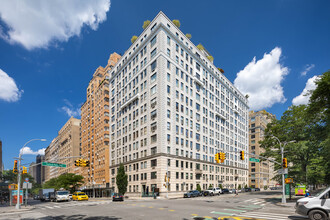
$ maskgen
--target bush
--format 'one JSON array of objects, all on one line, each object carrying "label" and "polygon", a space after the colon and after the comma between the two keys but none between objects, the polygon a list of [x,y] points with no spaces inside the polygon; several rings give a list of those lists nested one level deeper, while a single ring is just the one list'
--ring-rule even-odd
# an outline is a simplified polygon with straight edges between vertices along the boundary
[{"label": "bush", "polygon": [[142,28],[145,29],[149,26],[150,22],[150,20],[145,20],[147,21],[144,21]]},{"label": "bush", "polygon": [[132,35],[131,42],[132,44],[136,41],[138,37],[134,35],[133,37]]},{"label": "bush", "polygon": [[196,189],[197,190],[200,192],[201,192],[201,188],[199,184],[197,184]]},{"label": "bush", "polygon": [[175,20],[171,21],[175,24],[173,25],[176,25],[179,29],[181,25],[179,20]]},{"label": "bush", "polygon": [[192,35],[189,33],[187,33],[186,36],[189,40],[190,39],[192,38]]},{"label": "bush", "polygon": [[219,188],[222,189],[223,189],[223,188],[222,184],[219,184]]},{"label": "bush", "polygon": [[241,187],[241,184],[239,184],[238,188],[240,191]]},{"label": "bush", "polygon": [[268,188],[268,186],[264,186],[264,190],[267,190]]},{"label": "bush", "polygon": [[244,188],[248,188],[247,183]]},{"label": "bush", "polygon": [[208,58],[212,63],[214,59],[213,56],[207,56],[207,60]]},{"label": "bush", "polygon": [[199,50],[205,50],[204,46],[202,44],[198,44],[197,47]]}]

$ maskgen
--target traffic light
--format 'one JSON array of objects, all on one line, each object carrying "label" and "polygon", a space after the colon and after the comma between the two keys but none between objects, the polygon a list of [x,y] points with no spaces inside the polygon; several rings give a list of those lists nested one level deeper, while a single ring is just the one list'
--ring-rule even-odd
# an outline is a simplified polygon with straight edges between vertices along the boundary
[{"label": "traffic light", "polygon": [[27,174],[27,167],[25,167],[23,166],[22,174]]},{"label": "traffic light", "polygon": [[90,161],[88,160],[86,160],[86,166],[90,166]]},{"label": "traffic light", "polygon": [[77,159],[79,160],[75,160],[75,166],[79,166],[77,167],[81,166],[81,159]]},{"label": "traffic light", "polygon": [[16,174],[18,173],[17,160],[14,161],[13,173]]},{"label": "traffic light", "polygon": [[240,151],[240,159],[243,160],[244,160],[244,151]]},{"label": "traffic light", "polygon": [[219,160],[221,153],[216,153],[215,155],[215,159],[216,163],[219,163],[220,161],[219,162],[220,158]]},{"label": "traffic light", "polygon": [[283,158],[283,168],[287,168],[288,167],[287,162],[287,158]]},{"label": "traffic light", "polygon": [[219,157],[221,162],[222,164],[226,158],[226,154],[223,152],[218,153],[221,155]]}]

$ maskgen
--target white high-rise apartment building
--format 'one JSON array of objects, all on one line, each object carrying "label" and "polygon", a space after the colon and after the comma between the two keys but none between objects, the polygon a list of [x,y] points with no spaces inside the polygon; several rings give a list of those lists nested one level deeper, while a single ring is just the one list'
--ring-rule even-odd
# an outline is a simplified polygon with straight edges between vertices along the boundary
[{"label": "white high-rise apartment building", "polygon": [[[207,58],[204,52],[199,50],[172,22],[164,13],[160,12],[125,53],[110,72],[110,183],[117,191],[115,179],[120,162],[124,165],[128,178],[128,196],[140,196],[155,191],[160,192],[160,196],[165,196],[167,191],[170,196],[178,195],[187,190],[196,189],[198,183],[202,189],[221,184],[225,187],[232,188],[248,184],[248,157],[243,162],[239,157],[239,151],[243,150],[248,153],[248,111],[247,100],[217,68]],[[221,151],[227,153],[227,158],[223,164],[215,164],[214,155]],[[165,187],[165,176],[167,171],[170,178],[168,188]]]}]

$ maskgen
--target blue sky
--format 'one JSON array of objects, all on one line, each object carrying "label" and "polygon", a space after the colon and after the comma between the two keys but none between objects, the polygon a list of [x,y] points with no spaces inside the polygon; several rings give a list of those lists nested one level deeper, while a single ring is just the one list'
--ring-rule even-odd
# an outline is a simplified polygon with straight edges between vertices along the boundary
[{"label": "blue sky", "polygon": [[[153,19],[161,10],[171,19],[179,19],[181,23],[181,30],[192,35],[192,42],[196,44],[202,43],[213,56],[215,65],[224,69],[226,75],[242,92],[250,95],[251,108],[256,110],[264,109],[280,117],[296,97],[294,104],[306,103],[309,99],[302,96],[303,90],[313,89],[315,76],[329,70],[330,52],[330,1],[297,0],[255,1],[237,0],[219,1],[143,1],[109,0],[91,1],[33,1],[28,3],[15,0],[0,1],[0,138],[3,143],[3,158],[6,170],[13,167],[13,157],[17,156],[24,143],[33,138],[46,138],[46,142],[32,142],[28,146],[35,152],[48,146],[71,115],[79,117],[79,108],[86,98],[86,88],[97,66],[105,66],[110,54],[114,52],[123,54],[130,45],[130,37],[141,34],[143,21]],[[35,155],[25,154],[23,163],[29,163],[35,159]]]}]

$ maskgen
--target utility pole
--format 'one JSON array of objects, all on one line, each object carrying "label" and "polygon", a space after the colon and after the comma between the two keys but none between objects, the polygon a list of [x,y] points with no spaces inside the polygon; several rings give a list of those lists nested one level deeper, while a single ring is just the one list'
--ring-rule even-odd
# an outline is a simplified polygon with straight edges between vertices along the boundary
[{"label": "utility pole", "polygon": [[20,203],[20,192],[21,186],[20,188],[21,178],[21,167],[22,153],[22,149],[29,143],[33,141],[39,140],[42,141],[46,141],[46,139],[33,139],[25,143],[21,149],[20,149],[18,161],[18,188],[17,186],[18,190],[17,197],[18,199],[17,200],[16,209],[20,209],[21,208]]}]

